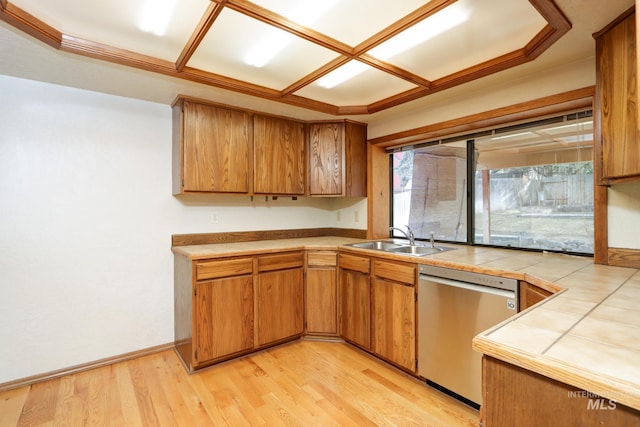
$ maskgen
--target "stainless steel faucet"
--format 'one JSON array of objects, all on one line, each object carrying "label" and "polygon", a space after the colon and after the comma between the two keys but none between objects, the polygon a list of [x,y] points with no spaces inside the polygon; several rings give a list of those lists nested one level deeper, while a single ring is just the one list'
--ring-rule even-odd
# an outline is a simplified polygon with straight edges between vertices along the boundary
[{"label": "stainless steel faucet", "polygon": [[399,228],[395,227],[389,227],[390,233],[392,230],[396,230],[402,233],[409,241],[411,246],[415,246],[415,236],[413,232],[410,227],[406,224],[407,232]]},{"label": "stainless steel faucet", "polygon": [[430,240],[431,248],[435,248],[434,237],[434,233],[432,230],[430,233]]}]

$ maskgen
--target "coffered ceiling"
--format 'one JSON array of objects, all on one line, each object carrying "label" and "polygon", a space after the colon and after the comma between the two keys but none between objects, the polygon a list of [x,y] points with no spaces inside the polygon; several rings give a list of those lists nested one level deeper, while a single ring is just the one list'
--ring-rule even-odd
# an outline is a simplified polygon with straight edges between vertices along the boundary
[{"label": "coffered ceiling", "polygon": [[[252,0],[55,0],[0,0],[0,19],[56,49],[99,59],[333,115],[372,114],[534,60],[572,29],[572,22],[552,0],[405,0],[394,2],[379,0]],[[327,83],[327,79],[352,67],[352,77],[340,82]]]}]

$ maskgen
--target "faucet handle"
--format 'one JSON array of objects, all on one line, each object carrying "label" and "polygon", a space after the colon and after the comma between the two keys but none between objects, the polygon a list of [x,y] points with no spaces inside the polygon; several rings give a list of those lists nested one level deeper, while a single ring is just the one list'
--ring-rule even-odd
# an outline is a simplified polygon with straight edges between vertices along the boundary
[{"label": "faucet handle", "polygon": [[406,224],[407,232],[407,237],[409,240],[411,245],[413,246],[415,243],[415,237],[414,233],[408,224],[407,226]]}]

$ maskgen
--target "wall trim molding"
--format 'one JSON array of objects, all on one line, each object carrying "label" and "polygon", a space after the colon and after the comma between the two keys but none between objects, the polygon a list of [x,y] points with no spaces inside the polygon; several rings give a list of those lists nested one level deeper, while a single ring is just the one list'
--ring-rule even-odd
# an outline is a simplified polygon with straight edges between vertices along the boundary
[{"label": "wall trim molding", "polygon": [[359,238],[365,239],[367,236],[367,229],[323,228],[311,228],[308,229],[268,230],[258,231],[236,232],[210,233],[192,234],[176,234],[172,235],[172,247],[178,246],[243,242],[298,238],[321,237],[329,236]]},{"label": "wall trim molding", "polygon": [[478,113],[399,132],[369,139],[369,144],[382,147],[398,147],[426,141],[444,136],[448,137],[515,123],[586,108],[593,108],[595,89],[595,85],[582,88],[498,108],[484,112]]},{"label": "wall trim molding", "polygon": [[640,249],[636,249],[616,248],[610,247],[608,250],[608,265],[612,266],[627,267],[633,268],[640,269]]},{"label": "wall trim molding", "polygon": [[0,392],[2,392],[54,379],[73,374],[79,373],[101,367],[137,358],[154,354],[174,348],[174,342],[168,343],[110,357],[53,371],[48,372],[11,381],[0,384]]}]

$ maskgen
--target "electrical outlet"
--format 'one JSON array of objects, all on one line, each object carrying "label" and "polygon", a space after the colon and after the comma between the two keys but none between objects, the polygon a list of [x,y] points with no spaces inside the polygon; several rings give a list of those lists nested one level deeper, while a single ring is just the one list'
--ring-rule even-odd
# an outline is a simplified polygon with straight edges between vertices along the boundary
[{"label": "electrical outlet", "polygon": [[359,210],[358,212],[357,209],[354,213],[354,220],[355,222],[359,222],[360,220]]},{"label": "electrical outlet", "polygon": [[218,212],[211,212],[210,215],[210,223],[213,224],[217,224],[219,221],[219,216]]}]

